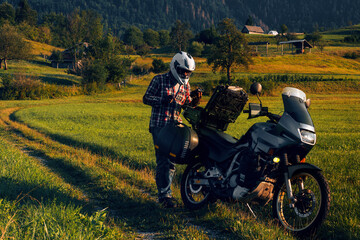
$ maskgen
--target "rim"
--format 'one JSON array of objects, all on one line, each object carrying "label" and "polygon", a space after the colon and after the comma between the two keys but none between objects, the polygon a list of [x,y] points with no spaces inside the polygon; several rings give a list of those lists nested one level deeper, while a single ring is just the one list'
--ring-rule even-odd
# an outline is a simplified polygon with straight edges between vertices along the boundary
[{"label": "rim", "polygon": [[191,183],[193,178],[197,175],[201,175],[201,173],[205,171],[205,167],[200,163],[197,164],[196,164],[190,169],[189,173],[186,177],[185,188],[185,193],[188,200],[193,204],[199,204],[206,200],[209,195],[209,192],[207,188],[203,186],[196,185]]},{"label": "rim", "polygon": [[302,231],[309,227],[316,219],[320,212],[322,199],[321,188],[317,180],[311,174],[305,173],[300,174],[296,175],[291,179],[291,183],[294,196],[296,200],[295,207],[291,208],[288,203],[290,202],[287,195],[285,184],[281,189],[277,197],[277,212],[279,219],[284,226],[289,230],[294,231]]}]

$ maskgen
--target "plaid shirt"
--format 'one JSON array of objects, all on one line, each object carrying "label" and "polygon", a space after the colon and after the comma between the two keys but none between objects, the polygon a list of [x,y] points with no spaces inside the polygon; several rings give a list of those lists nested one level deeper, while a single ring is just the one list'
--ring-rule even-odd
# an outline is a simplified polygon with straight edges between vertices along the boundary
[{"label": "plaid shirt", "polygon": [[[189,104],[191,102],[190,91],[190,86],[188,82],[186,85],[179,85],[176,80],[170,72],[160,75],[155,76],[150,83],[146,92],[143,98],[143,103],[152,106],[152,111],[149,125],[150,129],[154,127],[164,127],[167,123],[176,121],[181,122],[183,121],[180,117],[181,106],[185,104]],[[170,103],[166,101],[170,97],[168,96],[173,96],[175,100]]]}]

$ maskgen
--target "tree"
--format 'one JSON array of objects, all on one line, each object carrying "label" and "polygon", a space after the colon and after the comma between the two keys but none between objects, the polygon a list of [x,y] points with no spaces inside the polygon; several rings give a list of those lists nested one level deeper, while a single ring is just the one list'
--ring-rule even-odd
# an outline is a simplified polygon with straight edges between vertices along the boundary
[{"label": "tree", "polygon": [[144,31],[143,36],[145,43],[151,47],[156,47],[160,45],[160,40],[159,33],[156,31],[149,28]]},{"label": "tree", "polygon": [[[87,52],[85,60],[84,58],[85,66],[82,76],[84,77],[83,84],[88,89],[89,86],[94,88],[101,87],[106,83],[120,83],[125,77],[128,73],[131,65],[131,60],[127,58],[120,57],[119,53],[124,52],[123,46],[118,38],[109,33],[101,39],[96,42],[91,48],[90,52]],[[96,84],[94,84],[94,80],[95,76],[100,76],[102,81],[96,81],[95,80]],[[95,70],[96,64],[100,66],[100,70]]]},{"label": "tree", "polygon": [[96,61],[90,61],[86,62],[84,68],[82,72],[82,78],[83,76],[82,83],[84,90],[89,93],[93,92],[100,88],[100,89],[104,87],[107,79],[109,75],[108,71],[102,62],[98,60],[94,60]]},{"label": "tree", "polygon": [[111,83],[121,83],[128,74],[132,61],[128,58],[123,58],[119,56],[113,56],[107,65],[105,66],[109,74],[106,80],[106,82]]},{"label": "tree", "polygon": [[175,50],[178,51],[184,51],[188,48],[187,47],[189,41],[193,36],[192,32],[191,32],[189,24],[183,23],[179,20],[177,20],[175,24],[171,29],[170,35],[172,44]]},{"label": "tree", "polygon": [[72,44],[70,38],[69,25],[68,18],[62,14],[51,13],[46,15],[42,19],[44,27],[45,26],[49,26],[51,33],[51,44],[57,46],[66,47],[70,47],[74,44]]},{"label": "tree", "polygon": [[189,47],[188,51],[192,56],[196,57],[200,57],[204,49],[204,45],[203,44],[196,41],[193,41]]},{"label": "tree", "polygon": [[140,47],[140,46],[144,45],[143,35],[142,31],[138,28],[134,26],[132,26],[127,29],[126,30],[123,37],[123,40],[126,45],[133,46],[135,49]]},{"label": "tree", "polygon": [[208,29],[203,30],[199,33],[198,40],[199,42],[203,42],[205,45],[212,44],[214,43],[218,35],[216,31],[216,30],[215,26],[212,26]]},{"label": "tree", "polygon": [[113,56],[114,56],[116,51],[119,51],[120,47],[120,43],[118,42],[116,37],[109,33],[106,36],[99,40],[93,45],[92,50],[92,57],[97,58],[95,59],[100,59],[104,62],[108,63]]},{"label": "tree", "polygon": [[319,31],[316,31],[310,34],[306,34],[305,39],[313,44],[313,46],[317,45],[322,39],[322,36]]},{"label": "tree", "polygon": [[229,84],[231,83],[231,71],[235,64],[242,65],[246,67],[252,62],[250,50],[248,47],[246,39],[244,35],[235,25],[233,19],[226,18],[221,21],[218,25],[218,29],[219,35],[216,42],[212,47],[211,52],[207,59],[208,64],[213,65],[213,72],[220,68],[222,71],[226,71],[227,75],[227,79]]},{"label": "tree", "polygon": [[37,21],[37,12],[31,8],[27,0],[20,0],[19,4],[16,10],[16,15],[15,19],[17,23],[20,23],[24,22],[28,23],[30,25],[36,25]]},{"label": "tree", "polygon": [[170,42],[170,34],[168,30],[160,30],[159,32],[158,30],[159,36],[159,43],[161,47],[168,46]]},{"label": "tree", "polygon": [[280,28],[281,30],[281,35],[284,36],[288,31],[288,27],[284,24],[282,24]]},{"label": "tree", "polygon": [[0,4],[0,23],[6,21],[7,21],[12,24],[15,22],[15,11],[14,7],[10,4],[6,2],[2,2],[4,3]]},{"label": "tree", "polygon": [[322,40],[320,40],[317,45],[319,49],[321,52],[322,54],[323,52],[323,51],[326,45],[327,45],[326,41]]},{"label": "tree", "polygon": [[57,67],[58,69],[58,64],[63,62],[63,52],[59,50],[53,50],[51,55],[49,59],[49,60],[54,61],[57,63]]},{"label": "tree", "polygon": [[149,54],[151,50],[149,46],[146,44],[143,45],[137,48],[139,49],[136,50],[136,54],[137,54],[143,58]]},{"label": "tree", "polygon": [[2,60],[4,63],[4,69],[7,70],[7,60],[16,59],[25,59],[29,58],[30,54],[30,45],[25,41],[24,41],[22,36],[17,32],[16,28],[8,24],[4,24],[4,25],[0,27],[0,69],[1,67]]},{"label": "tree", "polygon": [[82,32],[81,25],[81,20],[80,13],[79,9],[75,9],[67,18],[67,24],[68,30],[70,34],[71,44],[72,45],[67,47],[71,47],[83,41],[81,30]]},{"label": "tree", "polygon": [[103,30],[102,19],[100,15],[96,12],[92,10],[83,10],[80,15],[80,19],[81,23],[80,22],[81,31],[81,35],[82,41],[85,41],[93,44],[94,43],[102,38],[103,34]]},{"label": "tree", "polygon": [[253,26],[255,23],[254,22],[254,18],[250,15],[249,14],[247,21],[246,19],[245,25]]}]

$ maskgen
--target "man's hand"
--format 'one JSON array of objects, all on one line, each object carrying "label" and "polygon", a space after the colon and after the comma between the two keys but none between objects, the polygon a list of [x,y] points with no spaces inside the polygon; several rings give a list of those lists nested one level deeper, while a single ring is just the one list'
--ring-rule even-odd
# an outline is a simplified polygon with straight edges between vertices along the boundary
[{"label": "man's hand", "polygon": [[197,106],[200,102],[200,100],[202,97],[202,91],[201,89],[197,89],[193,91],[190,94],[190,96],[192,99],[191,105],[193,106]]},{"label": "man's hand", "polygon": [[174,96],[170,95],[169,95],[167,96],[166,96],[161,99],[161,103],[164,104],[169,104],[174,101]]}]

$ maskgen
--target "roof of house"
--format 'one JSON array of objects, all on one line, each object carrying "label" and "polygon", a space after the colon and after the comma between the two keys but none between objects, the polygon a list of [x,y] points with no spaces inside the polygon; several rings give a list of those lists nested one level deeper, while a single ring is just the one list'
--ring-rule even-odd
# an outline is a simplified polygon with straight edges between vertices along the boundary
[{"label": "roof of house", "polygon": [[261,27],[257,26],[255,26],[245,25],[243,29],[244,31],[245,27],[249,32],[260,33],[264,33],[264,31]]},{"label": "roof of house", "polygon": [[304,39],[300,40],[294,40],[282,42],[278,43],[281,44],[292,44],[297,48],[302,48],[302,46],[305,48],[313,48],[313,46],[308,42]]}]

